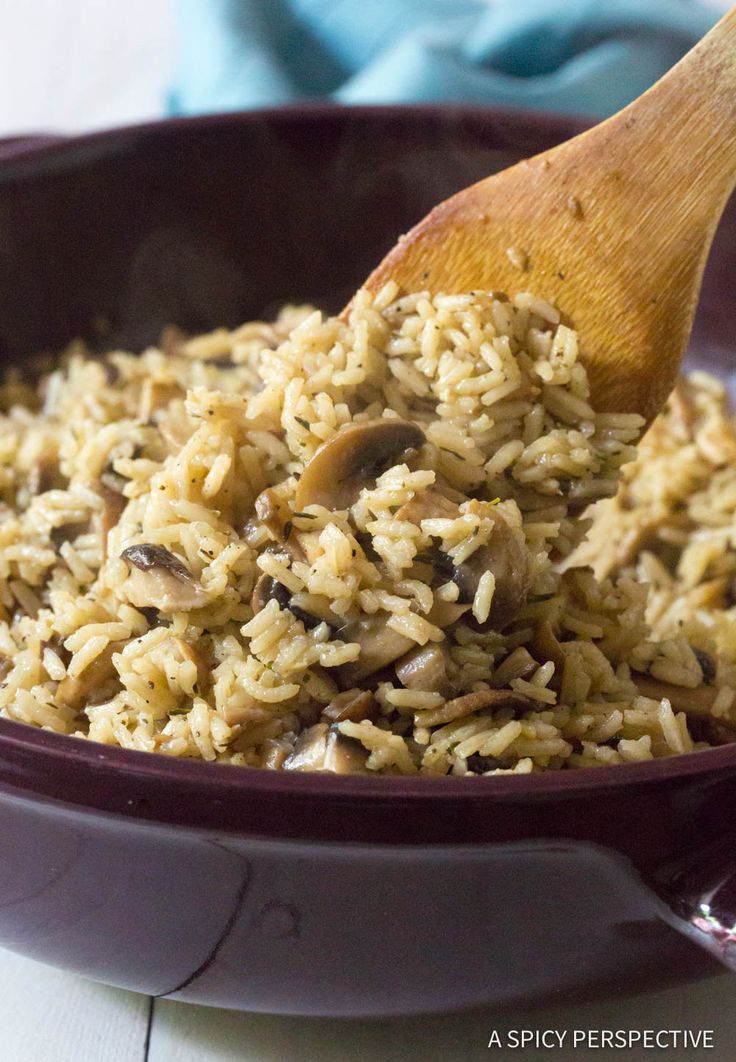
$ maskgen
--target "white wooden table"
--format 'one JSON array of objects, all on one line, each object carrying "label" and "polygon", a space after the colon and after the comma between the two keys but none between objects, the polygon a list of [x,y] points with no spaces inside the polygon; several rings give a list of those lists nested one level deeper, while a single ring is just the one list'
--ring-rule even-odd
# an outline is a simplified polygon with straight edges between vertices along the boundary
[{"label": "white wooden table", "polygon": [[[476,1013],[472,1015],[384,1021],[323,1021],[231,1013],[148,998],[99,985],[0,951],[0,1062],[212,1062],[237,1059],[246,1062],[413,1062],[472,1062],[494,1058],[551,1056],[558,1062],[587,1057],[587,1051],[488,1051],[490,1032],[513,1029],[672,1028],[715,1029],[716,1046],[711,1052],[667,1051],[670,1062],[706,1057],[728,1062],[736,1058],[736,978],[726,974],[705,982],[639,998],[612,998],[604,1004],[532,1012]],[[35,130],[76,131],[154,118],[161,114],[173,49],[171,14],[166,0],[0,0],[0,136]],[[652,1050],[615,1053],[632,1060],[652,1058]],[[730,0],[702,0],[714,7],[726,8]],[[608,1057],[614,1052],[596,1051],[595,1056]]]},{"label": "white wooden table", "polygon": [[[591,1056],[644,1062],[661,1053],[644,1047],[627,1051],[572,1049],[568,1046],[574,1029],[672,1029],[713,1030],[714,1046],[711,1050],[666,1050],[667,1062],[692,1062],[699,1058],[731,1062],[736,1056],[736,975],[726,974],[692,985],[632,998],[612,998],[603,1003],[539,1010],[476,1011],[471,1014],[404,1019],[345,1021],[244,1014],[157,1000],[93,983],[0,950],[0,1059],[5,1062],[235,1062],[456,1062],[489,1062],[494,1059],[551,1057],[556,1062],[575,1062]],[[504,1039],[511,1030],[567,1030],[567,1046],[553,1050],[501,1050],[487,1047],[493,1029]]]}]

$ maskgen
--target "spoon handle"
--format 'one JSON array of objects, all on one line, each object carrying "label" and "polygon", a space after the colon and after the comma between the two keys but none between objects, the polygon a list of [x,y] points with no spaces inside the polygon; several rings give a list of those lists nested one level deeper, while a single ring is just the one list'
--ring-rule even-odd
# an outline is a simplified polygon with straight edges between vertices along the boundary
[{"label": "spoon handle", "polygon": [[726,199],[736,183],[736,7],[733,7],[703,39],[652,91],[652,107],[646,97],[642,100],[642,113],[654,111],[655,120],[665,120],[658,135],[667,134],[667,120],[671,115],[672,123],[669,133],[676,138],[690,162],[680,163],[696,177],[700,192]]},{"label": "spoon handle", "polygon": [[656,204],[655,212],[676,203],[673,222],[703,225],[713,234],[722,209],[736,184],[736,7],[733,7],[699,43],[653,87],[631,105],[584,136],[598,141],[608,178],[616,180],[622,169],[640,185],[643,205],[650,201]]}]

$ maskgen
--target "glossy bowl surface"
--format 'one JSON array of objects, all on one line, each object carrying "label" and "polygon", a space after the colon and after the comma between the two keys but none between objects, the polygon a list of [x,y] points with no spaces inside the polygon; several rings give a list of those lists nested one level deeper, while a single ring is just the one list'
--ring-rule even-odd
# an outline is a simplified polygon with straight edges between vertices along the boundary
[{"label": "glossy bowl surface", "polygon": [[[172,760],[93,745],[0,720],[0,944],[111,983],[199,1002],[280,1012],[343,1015],[417,1012],[588,990],[597,985],[657,984],[714,970],[713,956],[732,963],[736,745],[643,765],[524,777],[461,779],[331,777],[277,774]],[[332,310],[340,307],[400,233],[450,193],[518,159],[548,148],[581,128],[568,120],[463,107],[337,108],[323,106],[161,123],[69,140],[16,141],[0,147],[0,355],[17,365],[80,334],[95,345],[141,347],[172,322],[199,331],[268,313],[285,301],[310,300]],[[716,240],[694,342],[699,361],[724,372],[736,347],[733,278],[736,268],[736,211],[729,210]]]}]

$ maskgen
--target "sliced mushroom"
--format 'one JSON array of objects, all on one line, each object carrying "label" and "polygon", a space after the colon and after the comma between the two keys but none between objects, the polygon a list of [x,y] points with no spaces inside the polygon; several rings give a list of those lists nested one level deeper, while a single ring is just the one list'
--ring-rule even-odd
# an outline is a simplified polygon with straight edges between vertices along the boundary
[{"label": "sliced mushroom", "polygon": [[266,526],[276,540],[283,543],[285,539],[285,530],[289,520],[289,511],[285,503],[273,488],[267,488],[257,496],[254,505],[256,514],[260,523]]},{"label": "sliced mushroom", "polygon": [[57,452],[47,452],[38,457],[34,462],[29,471],[27,481],[28,492],[32,495],[38,495],[52,489],[59,474],[59,460]]},{"label": "sliced mushroom", "polygon": [[317,723],[299,736],[293,752],[283,763],[283,769],[288,770],[315,771],[326,771],[342,774],[364,773],[368,752],[361,743],[342,734],[336,725],[329,726],[325,723]]},{"label": "sliced mushroom", "polygon": [[426,617],[429,622],[443,629],[447,628],[464,616],[471,608],[471,604],[462,604],[435,599],[433,603],[432,607]]},{"label": "sliced mushroom", "polygon": [[263,743],[262,750],[262,757],[261,766],[266,769],[277,770],[281,769],[291,752],[290,746],[282,739],[268,739]]},{"label": "sliced mushroom", "polygon": [[119,677],[112,661],[113,654],[120,652],[126,643],[119,641],[110,643],[79,676],[66,676],[60,681],[56,691],[56,698],[59,703],[75,711],[80,711],[86,706],[103,703],[115,694],[119,686]]},{"label": "sliced mushroom", "polygon": [[490,683],[495,688],[506,686],[516,678],[527,678],[537,670],[538,664],[525,647],[519,646],[503,661],[495,671]]},{"label": "sliced mushroom", "polygon": [[377,715],[377,706],[373,694],[369,691],[354,688],[337,694],[323,710],[321,714],[327,720],[332,723],[341,722],[347,720],[359,722],[365,719],[375,719]]},{"label": "sliced mushroom", "polygon": [[[472,604],[482,575],[488,570],[495,576],[495,587],[490,613],[482,629],[501,629],[513,620],[525,603],[529,589],[529,568],[523,536],[513,528],[501,513],[491,510],[486,516],[493,521],[493,531],[487,543],[477,549],[466,561],[456,566],[448,555],[437,549],[427,556],[438,577],[455,582],[459,591],[458,601],[442,615],[439,610],[435,616],[430,615],[430,621],[444,627],[460,618],[460,610],[451,619],[445,614],[463,605],[466,612]],[[426,491],[418,494],[397,511],[397,519],[407,520],[418,525],[424,520],[439,518],[457,518],[460,514],[459,504],[435,491]],[[436,607],[445,603],[435,602]]]},{"label": "sliced mushroom", "polygon": [[679,686],[662,681],[651,676],[637,673],[632,676],[636,685],[643,696],[656,700],[667,698],[670,702],[674,710],[683,712],[688,716],[712,719],[711,710],[719,691],[714,687],[704,685],[694,689]]},{"label": "sliced mushroom", "polygon": [[334,773],[345,774],[365,773],[365,766],[369,753],[360,742],[341,733],[336,726],[331,726],[327,742],[323,769]]},{"label": "sliced mushroom", "polygon": [[689,715],[688,720],[688,728],[694,741],[703,741],[710,745],[717,746],[733,743],[736,739],[736,725],[727,720]]},{"label": "sliced mushroom", "polygon": [[337,636],[344,642],[360,644],[360,654],[357,659],[333,669],[339,686],[344,690],[353,687],[362,679],[378,671],[397,660],[417,643],[398,633],[387,625],[388,616],[384,613],[376,613],[350,622],[338,629]]},{"label": "sliced mushroom", "polygon": [[416,425],[396,419],[383,419],[346,425],[320,446],[306,465],[298,482],[294,499],[296,511],[300,511],[313,504],[321,505],[331,510],[345,510],[354,503],[363,487],[372,485],[383,470],[413,455],[425,442],[424,434]]},{"label": "sliced mushroom", "polygon": [[438,708],[416,713],[423,726],[433,726],[443,724],[487,708],[509,708],[516,712],[537,710],[539,706],[533,701],[510,690],[488,690],[472,691],[448,702]]},{"label": "sliced mushroom", "polygon": [[566,655],[549,622],[545,620],[538,625],[535,632],[531,647],[539,664],[543,664],[551,660],[555,665],[555,676],[561,676],[567,659]]},{"label": "sliced mushroom", "polygon": [[76,522],[65,523],[51,529],[49,537],[58,551],[62,544],[75,540],[78,536],[87,532],[89,527],[88,521]]},{"label": "sliced mushroom", "polygon": [[716,662],[711,654],[695,647],[693,651],[700,666],[703,677],[703,681],[706,685],[715,683],[717,672],[717,667]]},{"label": "sliced mushroom", "polygon": [[632,676],[635,683],[643,696],[656,700],[667,698],[675,711],[685,713],[691,734],[695,740],[702,740],[714,745],[728,744],[736,741],[736,723],[731,720],[712,716],[712,707],[719,691],[715,687],[704,685],[692,690],[667,683],[647,675],[637,673]]},{"label": "sliced mushroom", "polygon": [[305,592],[300,592],[292,595],[289,607],[293,614],[303,618],[303,614],[308,615],[313,622],[325,622],[333,628],[339,627],[343,621],[333,609],[329,598],[325,595],[312,594]]},{"label": "sliced mushroom", "polygon": [[478,753],[475,753],[468,757],[466,764],[467,769],[470,774],[482,775],[498,769],[503,766],[503,761],[497,757],[491,756],[483,756]]},{"label": "sliced mushroom", "polygon": [[195,665],[197,673],[197,685],[200,695],[204,696],[207,692],[210,684],[211,672],[211,666],[205,658],[199,648],[193,645],[184,639],[179,637],[174,637],[173,641],[182,657]]},{"label": "sliced mushroom", "polygon": [[444,651],[439,645],[430,643],[424,646],[418,646],[399,660],[395,668],[397,676],[404,687],[414,690],[435,691],[447,696],[452,690],[447,671],[447,657]]},{"label": "sliced mushroom", "polygon": [[132,568],[123,586],[123,591],[128,602],[138,608],[153,607],[164,613],[186,612],[205,606],[209,599],[207,593],[196,582],[191,573],[177,557],[164,547],[151,544],[139,544],[125,549],[120,555]]},{"label": "sliced mushroom", "polygon": [[128,503],[128,498],[119,492],[106,486],[101,477],[99,481],[92,485],[101,498],[103,503],[99,518],[103,560],[107,559],[108,553],[107,548],[108,534],[119,522],[121,516]]},{"label": "sliced mushroom", "polygon": [[278,601],[281,607],[287,608],[288,589],[280,584],[272,577],[264,573],[256,581],[251,598],[251,606],[254,614],[259,613],[273,597]]},{"label": "sliced mushroom", "polygon": [[115,470],[115,463],[120,460],[137,460],[143,456],[147,445],[151,446],[153,441],[150,429],[143,429],[139,426],[132,435],[127,436],[113,447],[109,452],[107,461],[98,478],[92,485],[97,490],[100,482],[111,492],[123,495],[126,487],[129,482],[129,478]]},{"label": "sliced mushroom", "polygon": [[499,513],[494,512],[492,517],[494,525],[490,539],[466,560],[453,568],[452,580],[459,588],[459,603],[472,603],[481,578],[488,570],[495,576],[495,586],[489,617],[481,627],[501,630],[515,618],[526,602],[529,590],[530,575],[527,555],[522,535],[510,526],[507,520]]},{"label": "sliced mushroom", "polygon": [[275,599],[281,609],[287,609],[304,624],[305,629],[312,629],[322,623],[322,618],[315,616],[301,608],[287,587],[272,577],[264,573],[257,580],[251,599],[251,605],[255,614],[261,611],[271,599]]},{"label": "sliced mushroom", "polygon": [[270,711],[254,698],[247,694],[243,690],[239,690],[237,699],[226,700],[221,710],[224,719],[228,726],[232,727],[240,725],[255,724],[265,721],[271,717]]},{"label": "sliced mushroom", "polygon": [[[455,519],[459,514],[459,505],[438,492],[426,490],[417,494],[397,510],[396,516],[397,520],[405,520],[418,525],[425,519],[446,518]],[[465,497],[461,497],[461,501],[465,501]]]}]

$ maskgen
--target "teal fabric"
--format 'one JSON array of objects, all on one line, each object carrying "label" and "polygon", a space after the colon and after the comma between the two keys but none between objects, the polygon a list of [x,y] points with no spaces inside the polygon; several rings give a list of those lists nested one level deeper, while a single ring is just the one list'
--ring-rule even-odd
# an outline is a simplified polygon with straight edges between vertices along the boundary
[{"label": "teal fabric", "polygon": [[176,68],[168,104],[172,114],[193,114],[328,99],[350,104],[425,101],[449,101],[550,110],[602,117],[627,104],[667,70],[715,22],[715,15],[690,0],[506,0],[493,4],[487,0],[174,0],[178,40]]}]

